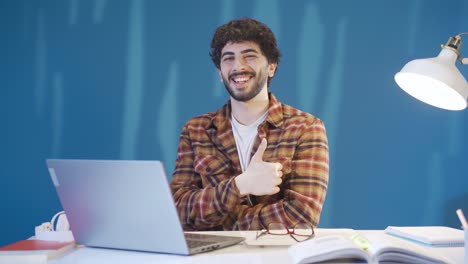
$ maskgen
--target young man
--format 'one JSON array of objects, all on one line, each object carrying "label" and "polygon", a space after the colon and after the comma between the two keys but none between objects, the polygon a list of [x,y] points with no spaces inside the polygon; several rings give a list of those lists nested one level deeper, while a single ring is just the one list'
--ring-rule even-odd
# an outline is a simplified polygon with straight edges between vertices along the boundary
[{"label": "young man", "polygon": [[230,100],[221,109],[193,118],[186,123],[181,133],[175,169],[171,183],[171,188],[184,230],[257,230],[265,228],[272,223],[282,223],[288,228],[302,222],[317,227],[326,194],[328,182],[329,164],[328,146],[325,128],[321,120],[311,115],[279,102],[268,90],[269,84],[275,73],[279,62],[280,56],[273,33],[267,26],[255,20],[247,18],[233,21],[219,27],[215,32],[211,45],[211,57],[218,70],[220,78],[230,95]]}]

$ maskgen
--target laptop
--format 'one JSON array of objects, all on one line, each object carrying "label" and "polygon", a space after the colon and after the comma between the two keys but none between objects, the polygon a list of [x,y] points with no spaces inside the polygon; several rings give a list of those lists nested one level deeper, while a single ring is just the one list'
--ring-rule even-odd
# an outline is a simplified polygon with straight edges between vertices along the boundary
[{"label": "laptop", "polygon": [[140,251],[187,255],[199,253],[237,244],[246,239],[242,237],[185,233],[181,225],[163,165],[161,161],[111,160],[84,160],[48,159],[46,163],[60,201],[69,221],[76,243],[91,247],[132,250]]}]

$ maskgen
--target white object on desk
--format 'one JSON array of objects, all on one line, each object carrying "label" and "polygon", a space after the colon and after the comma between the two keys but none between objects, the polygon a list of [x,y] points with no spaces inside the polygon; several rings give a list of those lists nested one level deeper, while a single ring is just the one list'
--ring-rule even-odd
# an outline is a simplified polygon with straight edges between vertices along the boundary
[{"label": "white object on desk", "polygon": [[69,230],[65,231],[52,231],[37,229],[36,227],[35,232],[35,239],[41,240],[52,241],[61,241],[65,242],[70,241],[74,241],[73,233]]},{"label": "white object on desk", "polygon": [[464,255],[465,264],[468,264],[468,228],[464,228],[464,238],[465,242],[464,249],[464,253],[465,257]]},{"label": "white object on desk", "polygon": [[70,226],[68,220],[64,211],[60,211],[53,216],[50,222],[45,222],[40,225],[35,227],[35,238],[38,240],[52,241],[65,242],[69,242],[74,241],[74,237],[71,230],[70,231]]},{"label": "white object on desk", "polygon": [[414,242],[420,243],[432,246],[457,246],[462,247],[464,243],[463,231],[461,230],[444,226],[388,226],[385,230],[386,233]]},{"label": "white object on desk", "polygon": [[461,223],[462,227],[462,228],[464,231],[464,238],[465,258],[464,256],[465,262],[463,263],[468,264],[468,223],[462,209],[458,209],[457,208],[456,213]]}]

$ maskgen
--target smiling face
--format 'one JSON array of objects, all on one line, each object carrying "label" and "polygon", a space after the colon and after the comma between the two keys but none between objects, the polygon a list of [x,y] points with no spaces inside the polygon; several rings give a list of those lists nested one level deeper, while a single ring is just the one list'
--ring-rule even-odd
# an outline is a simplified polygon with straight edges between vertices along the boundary
[{"label": "smiling face", "polygon": [[267,83],[268,77],[273,77],[277,63],[269,63],[259,47],[255,42],[247,41],[241,42],[228,42],[224,47],[221,52],[220,68],[218,70],[220,76],[227,90],[232,98],[238,101],[245,102],[250,100],[260,93],[263,89],[267,89]]}]

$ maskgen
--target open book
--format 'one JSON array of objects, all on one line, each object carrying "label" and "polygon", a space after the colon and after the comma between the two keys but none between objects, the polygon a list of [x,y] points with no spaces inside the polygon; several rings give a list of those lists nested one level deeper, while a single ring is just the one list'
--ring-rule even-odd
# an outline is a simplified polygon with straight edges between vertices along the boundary
[{"label": "open book", "polygon": [[368,263],[379,263],[388,262],[393,263],[397,262],[404,263],[451,263],[451,261],[435,253],[421,245],[416,244],[385,234],[369,234],[365,237],[356,233],[355,235],[332,235],[319,237],[290,246],[288,250],[290,255],[293,260],[293,263],[300,264],[327,261],[334,261],[350,259],[357,259],[366,261]]}]

